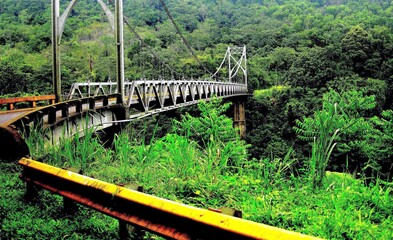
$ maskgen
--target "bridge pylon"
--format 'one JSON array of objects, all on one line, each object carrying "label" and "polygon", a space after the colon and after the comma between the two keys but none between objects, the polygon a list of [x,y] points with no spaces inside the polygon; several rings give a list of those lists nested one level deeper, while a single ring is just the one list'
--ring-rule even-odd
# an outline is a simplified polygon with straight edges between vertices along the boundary
[{"label": "bridge pylon", "polygon": [[228,47],[227,51],[228,61],[228,74],[229,82],[231,82],[234,77],[239,75],[239,71],[241,70],[243,77],[244,84],[247,85],[247,61],[246,50],[246,46],[240,47],[235,46],[237,47]]},{"label": "bridge pylon", "polygon": [[246,134],[246,126],[245,107],[245,99],[246,98],[238,96],[233,102],[234,106],[234,122],[233,120],[234,126],[237,130],[238,136],[239,134],[240,139],[244,139]]},{"label": "bridge pylon", "polygon": [[[52,55],[53,69],[52,67],[53,88],[56,102],[60,102],[63,101],[61,91],[61,72],[60,49],[60,43],[66,20],[77,0],[72,0],[60,17],[60,0],[52,0]],[[97,0],[106,14],[111,25],[111,26],[115,31],[117,54],[117,80],[118,84],[117,87],[119,95],[117,102],[123,104],[124,104],[124,58],[123,23],[123,0],[115,0],[115,14],[114,16],[102,0]]]}]

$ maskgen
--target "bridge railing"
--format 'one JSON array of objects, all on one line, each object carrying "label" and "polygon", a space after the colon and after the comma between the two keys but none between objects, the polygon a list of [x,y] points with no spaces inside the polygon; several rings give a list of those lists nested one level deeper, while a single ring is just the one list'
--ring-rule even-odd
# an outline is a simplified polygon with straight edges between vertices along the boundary
[{"label": "bridge railing", "polygon": [[[149,80],[139,80],[124,83],[125,93],[126,97],[131,97],[138,92],[134,91],[136,87],[140,87],[140,92],[143,91],[143,86],[150,86],[154,87],[158,86],[169,87],[173,87],[167,91],[175,90],[180,91],[182,89],[175,86],[183,86],[185,91],[193,96],[198,93],[201,99],[203,94],[206,96],[214,94],[218,96],[222,95],[240,93],[247,93],[247,85],[240,83],[197,80]],[[71,99],[102,95],[117,93],[117,82],[85,82],[83,83],[76,83],[72,84],[70,91],[66,99]],[[157,92],[159,88],[155,90]]]},{"label": "bridge railing", "polygon": [[3,124],[3,126],[11,126],[20,130],[25,127],[32,123],[36,123],[41,122],[50,125],[58,122],[58,118],[62,118],[66,119],[71,117],[74,115],[78,115],[82,112],[88,109],[93,110],[97,107],[104,107],[108,106],[110,99],[115,99],[119,94],[113,94],[109,95],[105,95],[87,98],[76,99],[54,104],[44,107],[38,109],[34,111],[29,112],[23,115],[9,121]]},{"label": "bridge railing", "polygon": [[[39,131],[43,134],[44,141],[52,144],[56,144],[60,143],[61,139],[65,137],[70,137],[77,133],[83,138],[86,129],[92,129],[99,130],[117,125],[118,119],[125,119],[125,112],[124,107],[116,102],[118,94],[109,95],[85,98],[67,101],[39,108],[17,116],[0,124],[0,139],[6,139],[0,146],[0,158],[13,160],[30,155],[30,150],[25,140],[30,137],[30,134]],[[105,122],[114,122],[112,123],[103,125]]]},{"label": "bridge railing", "polygon": [[32,184],[36,185],[64,197],[65,202],[70,200],[96,210],[125,222],[162,236],[173,239],[290,239],[319,239],[317,238],[238,218],[207,210],[189,206],[150,195],[112,184],[75,173],[32,160],[24,158],[18,162],[25,168],[20,178],[31,184],[27,184],[27,193],[32,193],[35,191],[28,191]]},{"label": "bridge railing", "polygon": [[55,100],[55,96],[53,95],[44,95],[40,96],[29,96],[25,97],[7,98],[1,98],[0,101],[0,105],[7,105],[7,110],[14,110],[15,108],[15,104],[22,103],[29,103],[30,107],[33,108],[37,107],[37,102],[44,101],[48,101],[50,105],[51,104],[54,104]]},{"label": "bridge railing", "polygon": [[[247,85],[238,83],[192,80],[172,80],[168,81],[164,80],[140,80],[138,81],[126,82],[124,87],[125,91],[126,101],[125,105],[128,107],[136,106],[141,110],[145,112],[150,111],[152,106],[154,106],[162,110],[167,107],[179,107],[186,105],[194,104],[199,100],[208,99],[214,96],[219,97],[231,97],[248,94]],[[88,96],[98,96],[101,94],[106,94],[116,88],[116,83],[102,82],[74,83],[70,92],[69,97],[70,99]]]}]

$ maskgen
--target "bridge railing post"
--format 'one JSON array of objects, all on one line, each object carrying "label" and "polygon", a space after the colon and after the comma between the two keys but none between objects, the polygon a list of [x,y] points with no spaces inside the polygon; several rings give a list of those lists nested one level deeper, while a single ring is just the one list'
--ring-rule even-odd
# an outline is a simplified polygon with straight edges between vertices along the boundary
[{"label": "bridge railing post", "polygon": [[49,110],[48,117],[48,123],[51,124],[55,123],[56,121],[57,108],[55,106],[51,106]]},{"label": "bridge railing post", "polygon": [[108,106],[109,104],[109,97],[106,95],[105,94],[103,101],[103,106]]},{"label": "bridge railing post", "polygon": [[70,104],[66,103],[62,105],[62,117],[65,118],[69,116],[69,105]]},{"label": "bridge railing post", "polygon": [[75,102],[76,112],[77,113],[81,113],[82,111],[82,102],[83,101],[79,100]]},{"label": "bridge railing post", "polygon": [[96,99],[93,97],[92,96],[89,100],[89,108],[90,110],[94,110],[96,106],[95,107],[96,103]]},{"label": "bridge railing post", "polygon": [[12,103],[8,103],[7,106],[7,110],[14,110],[14,104]]}]

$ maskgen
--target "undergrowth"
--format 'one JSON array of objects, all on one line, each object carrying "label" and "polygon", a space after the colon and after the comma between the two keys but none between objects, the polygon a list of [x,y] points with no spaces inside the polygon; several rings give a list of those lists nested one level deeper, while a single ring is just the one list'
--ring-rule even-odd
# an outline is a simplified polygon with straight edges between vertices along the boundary
[{"label": "undergrowth", "polygon": [[[84,169],[84,174],[113,183],[132,183],[143,186],[147,193],[195,206],[205,208],[231,207],[243,211],[243,217],[250,220],[306,234],[329,239],[393,239],[393,184],[377,180],[367,186],[362,179],[356,179],[345,173],[327,172],[319,188],[315,188],[311,178],[294,168],[298,163],[290,148],[285,158],[248,159],[246,144],[237,137],[231,121],[222,114],[228,106],[217,107],[218,102],[213,101],[200,106],[201,113],[200,117],[184,116],[180,121],[175,123],[173,131],[162,138],[154,138],[147,142],[138,139],[132,129],[127,129],[115,137],[112,149],[105,149],[96,138],[89,137],[90,132],[83,138],[64,139],[61,145],[45,151],[46,155],[40,157],[41,160],[62,167],[80,167]],[[0,238],[9,239],[34,239],[36,235],[41,239],[117,239],[117,224],[115,220],[83,208],[73,217],[61,215],[61,198],[42,191],[39,198],[35,203],[26,203],[23,198],[24,184],[16,178],[20,170],[15,166],[1,163],[1,184],[0,221],[1,225]],[[145,238],[156,238],[148,234]]]}]

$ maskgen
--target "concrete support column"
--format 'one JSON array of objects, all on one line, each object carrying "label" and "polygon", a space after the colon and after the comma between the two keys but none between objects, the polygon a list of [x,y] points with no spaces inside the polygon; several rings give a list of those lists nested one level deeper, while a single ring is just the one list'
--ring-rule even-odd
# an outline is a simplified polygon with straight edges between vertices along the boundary
[{"label": "concrete support column", "polygon": [[234,127],[238,129],[238,133],[240,137],[240,139],[244,139],[245,137],[246,132],[245,117],[245,103],[244,99],[240,98],[237,98],[234,102]]}]

